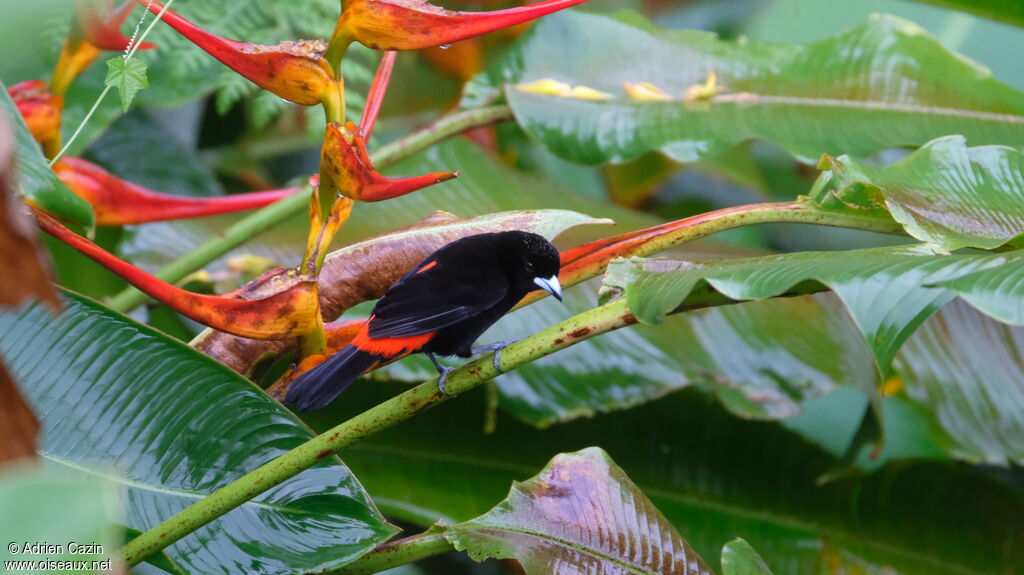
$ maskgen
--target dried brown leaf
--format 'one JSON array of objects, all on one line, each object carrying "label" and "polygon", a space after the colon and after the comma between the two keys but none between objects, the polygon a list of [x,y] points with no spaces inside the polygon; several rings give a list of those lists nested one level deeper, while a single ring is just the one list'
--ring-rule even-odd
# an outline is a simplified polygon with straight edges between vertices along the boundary
[{"label": "dried brown leaf", "polygon": [[[327,320],[334,319],[356,304],[379,298],[394,282],[438,248],[457,239],[474,234],[513,229],[527,230],[551,237],[570,227],[583,224],[604,222],[572,212],[556,210],[505,212],[461,220],[449,213],[439,212],[413,226],[362,241],[336,250],[327,256],[319,279],[320,303],[323,317]],[[206,329],[192,342],[194,347],[240,373],[248,373],[255,364],[269,355],[283,353],[293,348],[296,341],[259,342]]]}]

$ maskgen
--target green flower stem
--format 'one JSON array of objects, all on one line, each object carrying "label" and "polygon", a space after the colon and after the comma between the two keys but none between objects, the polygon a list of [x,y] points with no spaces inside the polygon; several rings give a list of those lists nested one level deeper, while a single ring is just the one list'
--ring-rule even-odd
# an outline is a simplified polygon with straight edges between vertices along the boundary
[{"label": "green flower stem", "polygon": [[[129,542],[123,549],[124,560],[132,566],[260,494],[291,478],[344,448],[480,385],[498,375],[489,356],[468,363],[450,372],[446,385],[449,395],[442,395],[437,386],[437,378],[433,378],[346,421],[252,471],[187,508]],[[635,322],[623,299],[574,316],[535,335],[508,346],[501,353],[501,365],[505,372],[586,339]]]},{"label": "green flower stem", "polygon": [[382,572],[395,567],[438,555],[444,554],[455,550],[454,546],[446,540],[443,533],[432,533],[420,534],[384,544],[354,562],[328,573],[332,575],[368,575]]},{"label": "green flower stem", "polygon": [[[123,550],[126,563],[134,565],[256,496],[291,478],[340,450],[462,393],[469,391],[498,375],[489,355],[471,362],[451,372],[446,383],[450,396],[439,393],[435,377],[364,412],[265,464],[189,507],[128,543]],[[718,231],[755,223],[776,222],[793,222],[838,225],[874,231],[899,231],[898,224],[857,215],[820,212],[800,201],[725,209],[706,215],[673,242],[657,239],[662,249]],[[611,303],[586,311],[508,347],[501,352],[502,371],[508,371],[589,338],[633,324],[637,321],[629,309],[624,297]],[[699,290],[675,312],[729,303],[727,298],[709,290]],[[805,290],[783,294],[789,296],[820,291],[821,287],[812,287]]]},{"label": "green flower stem", "polygon": [[386,168],[409,156],[419,152],[445,139],[471,129],[496,123],[513,120],[512,110],[506,105],[497,105],[466,110],[443,117],[433,124],[390,144],[381,147],[373,154],[371,159],[377,168]]},{"label": "green flower stem", "polygon": [[[846,213],[820,210],[806,200],[751,204],[725,208],[701,214],[650,229],[645,232],[627,233],[621,241],[604,246],[591,253],[582,254],[579,259],[565,265],[561,277],[564,286],[568,287],[603,274],[609,259],[625,257],[647,257],[686,243],[707,237],[715,233],[748,225],[768,223],[795,223],[812,224],[888,234],[907,235],[902,226],[895,221],[854,213]],[[517,304],[516,310],[548,296],[545,292],[535,291]],[[587,262],[580,267],[580,260]]]},{"label": "green flower stem", "polygon": [[[254,212],[239,220],[221,235],[211,239],[185,254],[155,274],[160,279],[169,283],[179,282],[189,274],[207,265],[267,229],[303,212],[308,208],[308,191],[284,199]],[[468,110],[441,118],[434,124],[406,137],[379,148],[373,157],[374,164],[379,168],[387,167],[436,143],[469,129],[511,119],[511,110],[506,106],[494,106]],[[107,304],[113,309],[126,313],[145,303],[149,297],[134,288],[127,288],[110,299]]]},{"label": "green flower stem", "polygon": [[[450,372],[446,384],[449,395],[442,395],[437,386],[437,378],[433,378],[342,423],[254,470],[192,505],[129,542],[123,549],[124,561],[133,566],[258,495],[286,481],[342,449],[474,388],[499,375],[489,354],[468,363]],[[507,347],[501,353],[500,368],[506,372],[598,335],[637,323],[624,297],[613,302],[585,311]],[[698,290],[672,314],[706,307],[735,303],[716,292]],[[792,296],[823,291],[824,287],[811,285],[802,290],[795,290],[783,296]]]}]

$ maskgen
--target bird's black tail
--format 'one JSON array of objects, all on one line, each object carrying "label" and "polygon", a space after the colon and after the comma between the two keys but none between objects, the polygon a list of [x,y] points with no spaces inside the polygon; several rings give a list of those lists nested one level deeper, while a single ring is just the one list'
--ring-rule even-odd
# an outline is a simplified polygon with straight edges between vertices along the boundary
[{"label": "bird's black tail", "polygon": [[347,346],[334,354],[326,361],[298,377],[289,387],[285,402],[294,405],[302,412],[318,410],[326,406],[332,401],[349,385],[381,359],[381,357],[361,350],[354,346]]}]

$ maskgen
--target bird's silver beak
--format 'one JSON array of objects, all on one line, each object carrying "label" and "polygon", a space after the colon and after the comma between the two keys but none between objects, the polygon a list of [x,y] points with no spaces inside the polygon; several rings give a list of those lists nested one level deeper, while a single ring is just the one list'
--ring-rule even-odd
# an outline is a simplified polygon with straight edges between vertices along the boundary
[{"label": "bird's silver beak", "polygon": [[534,278],[534,283],[542,289],[543,289],[560,301],[562,301],[562,290],[557,275],[549,278],[539,278],[541,277]]}]

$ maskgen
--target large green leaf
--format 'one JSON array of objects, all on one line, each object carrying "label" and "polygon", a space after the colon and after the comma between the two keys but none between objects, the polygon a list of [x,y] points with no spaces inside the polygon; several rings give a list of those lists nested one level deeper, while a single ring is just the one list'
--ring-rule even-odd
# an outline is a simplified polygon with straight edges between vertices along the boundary
[{"label": "large green leaf", "polygon": [[[641,325],[596,337],[498,377],[502,407],[518,418],[540,427],[637,405],[691,385],[710,382],[736,412],[750,418],[785,418],[801,413],[803,403],[846,385],[869,390],[877,380],[870,351],[840,305],[830,298],[807,301],[775,300],[760,305],[756,314],[735,305],[671,318],[656,327]],[[522,337],[596,305],[596,287],[593,282],[567,290],[564,306],[553,300],[544,300],[512,313],[484,335],[489,342]],[[419,376],[429,376],[430,364],[424,364]]]},{"label": "large green leaf", "polygon": [[1006,46],[1018,46],[1024,39],[1024,30],[967,14],[922,3],[903,0],[870,0],[859,2],[846,2],[835,0],[807,3],[800,0],[775,0],[748,17],[742,31],[752,39],[779,42],[813,42],[837,34],[874,13],[892,14],[912,21],[926,29],[947,48],[984,64],[1000,81],[1020,90],[1024,89],[1024,73],[1012,50],[1007,50]]},{"label": "large green leaf", "polygon": [[646,323],[658,323],[670,312],[680,306],[700,286],[707,286],[733,300],[765,299],[782,295],[809,282],[826,286],[839,296],[869,343],[883,377],[887,374],[892,358],[906,338],[929,316],[954,297],[953,293],[932,284],[1006,262],[1003,256],[940,256],[923,246],[829,252],[806,252],[756,258],[706,262],[654,260],[626,260],[613,265],[605,281],[609,288],[624,291],[631,309],[639,320]]},{"label": "large green leaf", "polygon": [[952,302],[939,314],[932,318],[907,341],[894,364],[901,378],[907,399],[937,420],[935,442],[952,443],[946,449],[959,459],[1001,465],[1024,463],[1024,379],[1024,328],[1003,325],[979,313],[962,302]]},{"label": "large green leaf", "polygon": [[1024,155],[1017,149],[1000,146],[967,147],[963,136],[950,136],[934,140],[901,161],[882,167],[867,165],[846,156],[826,159],[828,168],[821,176],[811,194],[812,198],[827,209],[833,199],[859,210],[877,208],[880,197],[892,217],[901,224],[909,235],[949,250],[965,247],[996,248],[1024,233],[1024,183],[1019,176],[1024,167]]},{"label": "large green leaf", "polygon": [[[36,306],[0,315],[0,352],[41,419],[45,430],[40,453],[49,468],[105,477],[124,488],[128,527],[143,530],[150,528],[221,486],[311,438],[313,434],[290,413],[232,371],[180,343],[83,298],[68,295],[63,313],[55,319]],[[332,458],[259,496],[168,548],[168,553],[180,566],[195,572],[247,571],[284,572],[319,569],[344,563],[364,553],[393,534],[395,529],[383,521],[355,478],[338,458]]]},{"label": "large green leaf", "polygon": [[1016,0],[917,0],[927,3],[963,11],[999,21],[1024,26],[1024,4]]},{"label": "large green leaf", "polygon": [[955,292],[966,301],[984,313],[1002,322],[1017,325],[1024,325],[1024,257],[1017,256],[1009,259],[1006,264],[945,281],[941,285]]},{"label": "large green leaf", "polygon": [[[0,552],[0,563],[5,573],[54,573],[64,571],[95,574],[112,572],[114,552],[120,536],[117,524],[120,512],[117,490],[112,483],[96,477],[56,476],[37,469],[8,469],[0,475],[0,518],[0,538],[3,542]],[[45,568],[40,562],[59,562],[60,567]]]},{"label": "large green leaf", "polygon": [[33,138],[7,92],[7,87],[0,81],[0,112],[3,116],[8,129],[13,130],[16,141],[16,162],[17,174],[16,191],[45,210],[88,227],[95,223],[91,206],[72,192],[57,177],[42,154],[39,145]]},{"label": "large green leaf", "polygon": [[[713,561],[725,543],[739,536],[750,542],[778,574],[818,574],[840,572],[935,575],[1009,573],[1024,561],[1024,535],[1017,527],[1024,505],[1021,493],[981,470],[953,464],[908,462],[862,477],[822,486],[816,480],[834,465],[835,459],[774,423],[737,420],[694,388],[637,408],[540,430],[500,417],[493,435],[482,434],[486,397],[484,393],[467,394],[348,448],[343,455],[386,514],[427,527],[440,518],[453,523],[485,513],[506,494],[509,482],[529,477],[554,454],[594,445],[605,449],[702,557]],[[399,386],[362,383],[346,392],[347,401],[309,417],[321,429],[397,393]]]},{"label": "large green leaf", "polygon": [[701,559],[628,476],[600,448],[589,448],[575,453],[558,455],[536,476],[522,483],[514,483],[507,498],[485,514],[454,526],[447,531],[445,537],[476,560],[512,558],[517,560],[527,574],[569,575],[579,573],[674,575],[712,575]]},{"label": "large green leaf", "polygon": [[[1013,382],[1024,378],[1024,365],[1014,360],[1017,334],[999,326],[990,338],[976,337],[977,349],[940,337],[928,353],[917,353],[920,377],[906,371],[908,358],[900,355],[900,344],[917,329],[925,329],[921,338],[936,337],[927,318],[955,295],[951,290],[929,286],[934,278],[963,273],[1009,259],[1010,263],[962,277],[994,275],[1019,263],[1019,256],[926,256],[903,248],[821,256],[818,280],[833,287],[839,297],[783,298],[732,305],[669,317],[657,327],[640,326],[600,336],[499,377],[502,407],[524,421],[540,426],[633,406],[690,385],[706,383],[733,412],[747,418],[790,418],[812,406],[815,416],[794,421],[793,428],[838,455],[845,452],[863,412],[850,410],[860,402],[856,393],[832,400],[834,390],[855,388],[872,398],[889,436],[881,460],[862,457],[857,466],[872,470],[885,460],[910,457],[953,458],[1002,464],[1021,461],[1021,448],[1012,431],[1024,426],[1024,399]],[[783,283],[799,284],[805,277],[793,271],[812,272],[814,254],[712,263],[708,268],[649,275],[651,279],[633,286],[652,297],[640,305],[652,306],[654,298],[665,297],[667,311],[689,283],[706,283],[735,298],[787,290]],[[527,335],[530,325],[546,325],[594,305],[573,289],[565,312],[554,302],[539,302],[504,319],[485,337],[492,339]],[[907,386],[930,390],[922,397],[912,394],[880,399],[875,389],[883,380],[876,371],[871,351],[896,358],[895,373]],[[960,371],[990,353],[1002,361],[981,362],[971,378]],[[940,378],[947,361],[964,367]],[[767,261],[774,263],[756,271],[743,266]],[[982,318],[965,321],[964,334],[974,323],[992,321]],[[881,257],[869,265],[865,257],[873,253]],[[987,417],[995,417],[999,425],[986,425]],[[843,426],[836,422],[847,415],[852,419]],[[956,383],[978,380],[973,387]],[[418,375],[429,376],[428,365]]]},{"label": "large green leaf", "polygon": [[[1024,145],[1024,95],[994,80],[984,67],[949,52],[916,25],[892,16],[873,16],[868,22],[832,38],[810,45],[722,41],[704,32],[660,30],[631,12],[617,18],[568,12],[547,17],[528,31],[506,55],[470,84],[463,105],[475,105],[505,96],[522,128],[557,154],[574,161],[591,164],[628,160],[655,149],[681,161],[693,161],[754,137],[768,139],[808,162],[825,153],[864,156],[886,148],[918,145],[947,134],[962,133],[974,144]],[[546,78],[609,93],[608,100],[592,100],[527,92],[516,86]],[[649,82],[665,92],[672,101],[643,101],[627,98],[623,84]],[[716,74],[722,91],[706,100],[681,101],[688,88],[703,83],[711,72]]]},{"label": "large green leaf", "polygon": [[764,561],[748,543],[740,538],[728,543],[723,547],[722,556],[722,568],[724,575],[773,575]]}]

